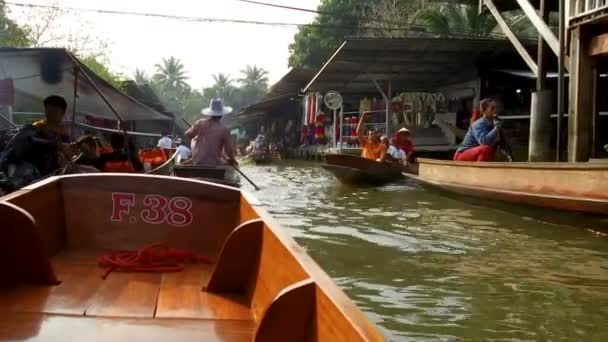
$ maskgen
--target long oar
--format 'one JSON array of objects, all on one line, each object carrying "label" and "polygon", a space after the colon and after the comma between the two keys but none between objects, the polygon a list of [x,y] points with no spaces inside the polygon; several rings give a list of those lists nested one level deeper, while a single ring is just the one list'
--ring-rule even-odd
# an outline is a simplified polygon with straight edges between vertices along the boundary
[{"label": "long oar", "polygon": [[256,191],[259,191],[260,189],[253,181],[242,172],[239,168],[232,164],[229,164],[242,176],[253,186]]},{"label": "long oar", "polygon": [[[259,191],[260,189],[251,179],[242,172],[239,168],[232,164],[229,164],[242,176],[253,186],[256,191]],[[185,122],[188,126],[192,127],[192,123],[191,125],[185,118],[182,118],[183,122]]]}]

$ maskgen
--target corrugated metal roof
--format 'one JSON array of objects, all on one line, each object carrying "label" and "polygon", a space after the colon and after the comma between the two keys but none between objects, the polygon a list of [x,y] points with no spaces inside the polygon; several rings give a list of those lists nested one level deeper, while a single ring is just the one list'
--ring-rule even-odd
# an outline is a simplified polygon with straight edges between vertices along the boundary
[{"label": "corrugated metal roof", "polygon": [[[368,38],[349,38],[343,44],[325,64],[304,90],[325,91],[332,90],[355,93],[374,88],[372,80],[392,80],[393,88],[402,91],[433,91],[442,85],[464,82],[475,78],[479,66],[500,60],[512,63],[511,67],[517,67],[524,64],[507,40],[488,39],[428,38],[408,38],[390,39]],[[505,59],[505,54],[511,57]]]},{"label": "corrugated metal roof", "polygon": [[[173,119],[143,104],[115,88],[92,71],[64,49],[43,48],[37,49],[0,49],[0,78],[12,79],[17,95],[17,102],[21,93],[25,97],[36,98],[41,101],[49,95],[58,95],[63,97],[68,101],[70,113],[73,101],[75,77],[74,70],[79,69],[88,75],[116,110],[123,120],[171,120]],[[77,113],[94,117],[116,120],[115,116],[84,75],[80,75],[77,79],[77,89],[78,97],[76,103]]]}]

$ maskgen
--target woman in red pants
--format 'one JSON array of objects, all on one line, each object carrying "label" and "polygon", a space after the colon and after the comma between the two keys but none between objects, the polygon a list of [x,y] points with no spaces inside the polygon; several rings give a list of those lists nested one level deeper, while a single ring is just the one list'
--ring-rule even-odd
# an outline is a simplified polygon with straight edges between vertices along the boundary
[{"label": "woman in red pants", "polygon": [[500,132],[501,122],[495,122],[494,118],[496,113],[496,102],[491,99],[485,99],[480,102],[480,109],[482,116],[473,123],[471,125],[463,141],[459,147],[454,157],[455,161],[493,161],[496,146],[500,139]]}]

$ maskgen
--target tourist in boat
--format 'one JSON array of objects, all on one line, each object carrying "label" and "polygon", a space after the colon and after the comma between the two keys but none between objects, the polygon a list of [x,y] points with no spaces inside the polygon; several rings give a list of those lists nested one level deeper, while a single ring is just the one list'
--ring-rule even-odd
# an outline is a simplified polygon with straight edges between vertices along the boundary
[{"label": "tourist in boat", "polygon": [[122,172],[129,173],[142,172],[144,167],[137,154],[137,149],[134,142],[131,139],[127,142],[123,133],[112,133],[110,137],[110,143],[112,148],[112,152],[100,154],[100,157],[95,166],[100,170],[107,172]]},{"label": "tourist in boat", "polygon": [[179,138],[175,140],[177,145],[178,145],[176,151],[177,155],[181,157],[179,158],[184,161],[190,159],[192,156],[192,151],[186,146],[186,142],[183,139]]},{"label": "tourist in boat", "polygon": [[411,139],[411,133],[409,129],[403,127],[396,132],[392,140],[394,141],[395,147],[399,149],[404,151],[408,157],[412,156],[414,151],[414,145]]},{"label": "tourist in boat", "polygon": [[62,123],[67,107],[67,103],[64,98],[52,95],[43,100],[45,119],[38,121],[19,130],[17,134],[11,138],[5,150],[0,158],[0,169],[11,181],[13,188],[19,188],[58,171],[66,165],[68,160],[67,155],[70,149],[68,133]]},{"label": "tourist in boat", "polygon": [[364,134],[364,122],[368,114],[363,114],[360,119],[357,128],[357,136],[362,148],[362,157],[367,159],[376,160],[383,158],[385,154],[387,149],[386,145],[381,143],[379,133],[377,129],[373,128],[368,131],[367,138]]},{"label": "tourist in boat", "polygon": [[157,147],[165,149],[171,149],[172,147],[172,140],[169,136],[169,132],[165,130],[164,129],[161,133],[161,137],[158,142],[157,145]]},{"label": "tourist in boat", "polygon": [[202,165],[215,166],[225,165],[223,154],[225,154],[227,162],[233,165],[238,165],[235,156],[235,148],[230,132],[221,122],[221,118],[232,111],[231,107],[224,106],[222,99],[212,99],[209,108],[202,109],[202,114],[207,117],[199,120],[189,129],[185,133],[186,138],[196,138],[197,142],[193,152],[193,165],[204,166]]},{"label": "tourist in boat", "polygon": [[247,148],[247,152],[250,157],[255,158],[259,158],[263,157],[267,155],[269,151],[269,149],[268,145],[265,140],[265,136],[262,134],[258,134],[258,135],[255,140],[251,142],[250,146]]},{"label": "tourist in boat", "polygon": [[492,99],[485,99],[480,102],[480,107],[481,117],[471,124],[465,136],[454,157],[454,160],[461,161],[493,161],[496,148],[501,138],[500,129],[503,123],[495,120],[496,110],[496,102]]}]

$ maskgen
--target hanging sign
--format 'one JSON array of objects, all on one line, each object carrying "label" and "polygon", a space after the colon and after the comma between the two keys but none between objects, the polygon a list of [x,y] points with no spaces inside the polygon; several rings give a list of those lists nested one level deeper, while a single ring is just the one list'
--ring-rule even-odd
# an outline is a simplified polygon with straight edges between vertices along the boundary
[{"label": "hanging sign", "polygon": [[340,93],[336,91],[330,91],[325,95],[324,100],[324,102],[327,107],[332,110],[336,110],[342,107],[343,99]]}]

